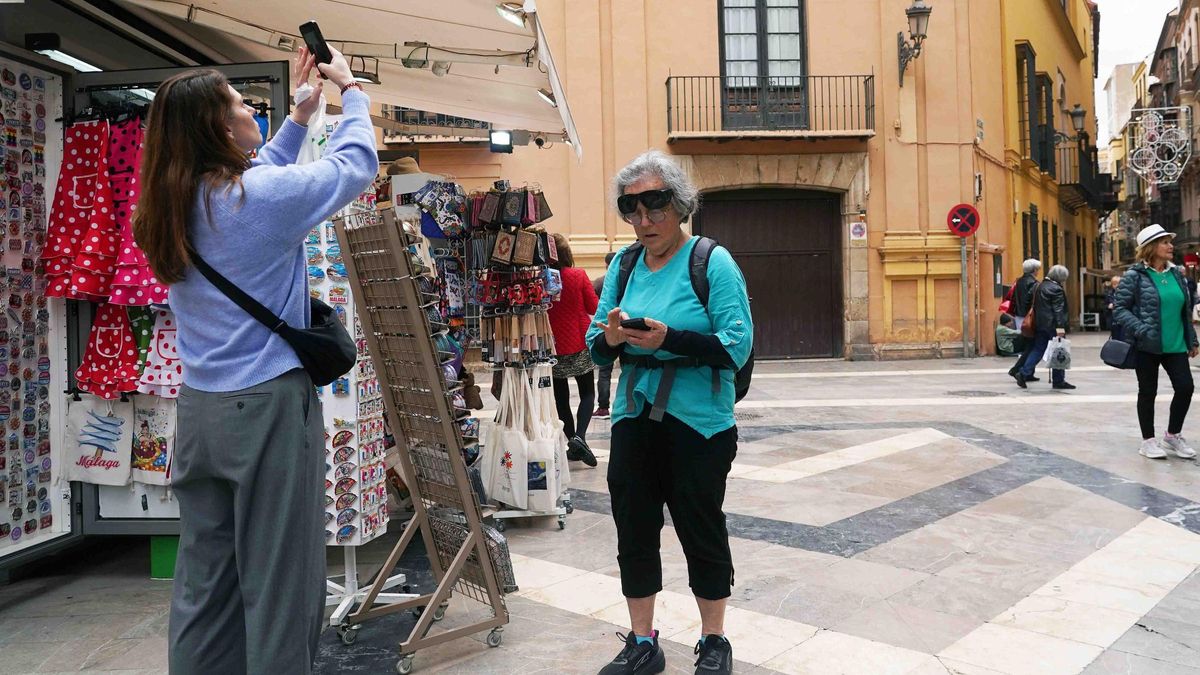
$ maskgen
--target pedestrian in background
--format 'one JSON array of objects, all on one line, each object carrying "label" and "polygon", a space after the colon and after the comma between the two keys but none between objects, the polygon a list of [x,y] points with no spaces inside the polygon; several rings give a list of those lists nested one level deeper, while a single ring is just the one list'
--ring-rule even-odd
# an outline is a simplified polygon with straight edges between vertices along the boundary
[{"label": "pedestrian in background", "polygon": [[[1038,284],[1037,275],[1042,268],[1041,262],[1033,258],[1023,261],[1023,275],[1015,282],[1011,309],[1014,320],[1014,328],[1019,331],[1030,309],[1033,305],[1034,289]],[[1014,379],[1028,358],[1030,352],[1036,340],[1029,339],[1017,360],[1007,373]],[[1040,380],[1034,374],[1036,367],[1036,361],[1034,367],[1024,379],[1028,382],[1035,382]]]},{"label": "pedestrian in background", "polygon": [[[1156,224],[1143,229],[1137,236],[1136,262],[1123,276],[1115,298],[1115,317],[1137,350],[1138,418],[1143,440],[1139,450],[1140,455],[1153,459],[1164,459],[1168,449],[1182,459],[1192,459],[1197,455],[1180,434],[1195,390],[1188,359],[1196,356],[1198,351],[1197,335],[1191,320],[1194,303],[1183,275],[1173,263],[1173,235]],[[1166,436],[1160,441],[1156,439],[1154,427],[1155,403],[1160,365],[1167,373],[1174,390]]]},{"label": "pedestrian in background", "polygon": [[[598,366],[597,373],[597,408],[592,416],[598,419],[609,419],[610,415],[611,380],[614,364],[610,363],[605,365]],[[602,294],[605,278],[605,274],[593,280],[593,286],[598,298]],[[605,257],[606,270],[611,264],[616,252],[609,252]]]},{"label": "pedestrian in background", "polygon": [[1121,340],[1123,332],[1114,315],[1116,298],[1116,292],[1122,278],[1121,276],[1113,276],[1105,287],[1105,313],[1110,334],[1113,339]]},{"label": "pedestrian in background", "polygon": [[1014,356],[1024,351],[1028,342],[1015,327],[1014,317],[1008,314],[1001,314],[999,322],[996,328],[996,344],[998,356]]},{"label": "pedestrian in background", "polygon": [[[560,233],[553,233],[553,237],[557,248],[557,261],[550,266],[560,271],[563,288],[551,305],[548,314],[555,341],[556,363],[553,367],[553,389],[558,415],[563,424],[568,443],[567,458],[572,461],[582,461],[590,467],[596,467],[598,462],[585,440],[595,402],[594,366],[584,338],[597,308],[598,299],[591,281],[583,269],[576,267],[568,239]],[[576,382],[580,399],[577,411],[572,413],[570,383],[572,379]]]},{"label": "pedestrian in background", "polygon": [[[1042,282],[1036,286],[1033,301],[1033,316],[1036,328],[1031,347],[1027,350],[1024,363],[1014,377],[1021,388],[1025,388],[1037,362],[1041,360],[1047,349],[1051,340],[1064,336],[1068,325],[1067,301],[1063,285],[1069,277],[1069,269],[1060,265],[1056,265],[1051,268]],[[1051,369],[1053,389],[1075,389],[1075,386],[1065,381],[1065,371],[1058,369]]]}]

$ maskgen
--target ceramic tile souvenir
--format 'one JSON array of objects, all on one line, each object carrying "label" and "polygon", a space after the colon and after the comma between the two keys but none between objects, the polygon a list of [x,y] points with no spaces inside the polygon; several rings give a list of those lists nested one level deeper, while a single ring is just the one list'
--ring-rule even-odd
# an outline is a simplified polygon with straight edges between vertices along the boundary
[{"label": "ceramic tile souvenir", "polygon": [[337,518],[337,523],[339,527],[352,523],[358,515],[358,511],[352,508],[348,508],[338,513]]},{"label": "ceramic tile souvenir", "polygon": [[336,504],[336,508],[340,511],[354,504],[357,500],[357,496],[354,492],[349,492],[338,496]]},{"label": "ceramic tile souvenir", "polygon": [[337,543],[342,544],[352,539],[357,531],[356,527],[352,525],[347,525],[340,528],[337,533]]}]

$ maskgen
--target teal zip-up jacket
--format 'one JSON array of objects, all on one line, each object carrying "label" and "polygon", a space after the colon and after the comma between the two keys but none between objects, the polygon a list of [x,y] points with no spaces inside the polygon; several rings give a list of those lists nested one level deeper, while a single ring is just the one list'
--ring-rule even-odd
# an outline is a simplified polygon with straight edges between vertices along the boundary
[{"label": "teal zip-up jacket", "polygon": [[[1139,262],[1126,271],[1116,291],[1113,319],[1127,331],[1124,335],[1133,337],[1135,346],[1138,350],[1156,354],[1162,354],[1162,335],[1160,297],[1145,263]],[[1178,268],[1172,264],[1167,269],[1180,286],[1185,297],[1184,310],[1180,318],[1184,325],[1186,342],[1190,349],[1199,346],[1192,320],[1194,302],[1186,282]]]}]

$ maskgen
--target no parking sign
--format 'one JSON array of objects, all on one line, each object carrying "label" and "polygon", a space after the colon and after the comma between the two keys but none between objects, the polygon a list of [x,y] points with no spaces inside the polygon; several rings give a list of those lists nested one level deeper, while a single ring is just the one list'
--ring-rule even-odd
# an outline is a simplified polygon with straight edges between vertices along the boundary
[{"label": "no parking sign", "polygon": [[948,214],[947,221],[948,227],[951,233],[963,238],[969,237],[977,231],[981,223],[980,213],[973,205],[963,203],[953,207]]}]

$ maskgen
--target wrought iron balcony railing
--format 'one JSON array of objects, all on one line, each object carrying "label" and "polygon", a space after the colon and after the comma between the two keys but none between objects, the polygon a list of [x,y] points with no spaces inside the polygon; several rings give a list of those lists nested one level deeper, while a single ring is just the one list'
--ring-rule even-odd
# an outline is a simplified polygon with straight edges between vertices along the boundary
[{"label": "wrought iron balcony railing", "polygon": [[672,76],[667,79],[667,107],[669,141],[691,138],[758,137],[866,138],[874,135],[875,125],[874,75],[745,77],[741,76]]}]

